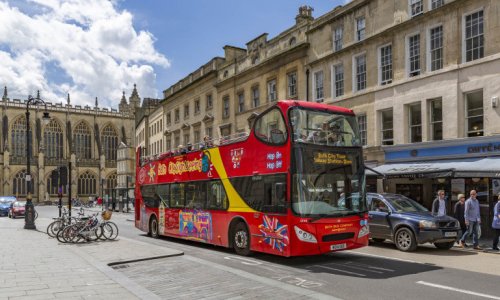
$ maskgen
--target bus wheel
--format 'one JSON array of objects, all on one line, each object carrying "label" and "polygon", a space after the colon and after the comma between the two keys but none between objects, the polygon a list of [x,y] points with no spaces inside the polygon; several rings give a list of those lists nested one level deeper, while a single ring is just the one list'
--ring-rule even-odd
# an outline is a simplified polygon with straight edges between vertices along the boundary
[{"label": "bus wheel", "polygon": [[150,223],[150,229],[151,237],[155,238],[159,238],[158,229],[158,223],[156,217],[152,217]]},{"label": "bus wheel", "polygon": [[243,256],[247,256],[251,253],[250,248],[250,238],[246,225],[242,222],[241,222],[236,225],[234,232],[233,241],[233,246],[236,253]]}]

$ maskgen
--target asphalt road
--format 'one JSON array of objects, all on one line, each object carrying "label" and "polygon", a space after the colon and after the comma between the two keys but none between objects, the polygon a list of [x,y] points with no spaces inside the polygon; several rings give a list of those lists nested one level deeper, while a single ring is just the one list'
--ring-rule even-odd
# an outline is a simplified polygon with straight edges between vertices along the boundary
[{"label": "asphalt road", "polygon": [[[120,227],[120,235],[141,241],[184,251],[184,256],[161,260],[154,260],[131,264],[120,271],[163,298],[170,298],[173,294],[180,298],[192,298],[201,287],[213,292],[212,297],[218,298],[222,297],[227,298],[240,295],[244,298],[257,297],[267,289],[276,289],[276,298],[290,299],[291,295],[299,295],[304,291],[314,291],[319,298],[330,296],[343,299],[500,299],[500,255],[491,253],[479,253],[472,251],[442,250],[431,247],[420,247],[415,253],[402,253],[389,243],[374,245],[358,250],[341,252],[320,256],[285,258],[257,253],[249,257],[237,256],[232,250],[198,243],[171,238],[152,239],[134,227],[132,222],[133,214],[115,214],[112,219]],[[37,209],[42,216],[55,215],[57,211],[54,207],[41,207]],[[214,291],[213,284],[217,286]]]}]

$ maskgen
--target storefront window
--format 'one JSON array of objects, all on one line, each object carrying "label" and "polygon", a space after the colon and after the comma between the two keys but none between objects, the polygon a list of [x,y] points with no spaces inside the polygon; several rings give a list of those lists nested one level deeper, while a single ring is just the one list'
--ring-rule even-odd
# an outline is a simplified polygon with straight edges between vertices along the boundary
[{"label": "storefront window", "polygon": [[481,204],[485,204],[489,203],[489,182],[488,178],[466,178],[465,181],[465,193],[467,200],[470,196],[470,191],[474,189],[477,193],[477,198]]}]

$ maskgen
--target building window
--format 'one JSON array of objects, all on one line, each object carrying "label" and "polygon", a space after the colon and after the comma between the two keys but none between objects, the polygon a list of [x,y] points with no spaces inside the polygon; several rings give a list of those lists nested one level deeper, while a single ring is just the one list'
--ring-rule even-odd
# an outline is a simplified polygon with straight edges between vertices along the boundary
[{"label": "building window", "polygon": [[178,107],[176,110],[175,108],[174,115],[174,119],[177,124],[180,120],[180,110]]},{"label": "building window", "polygon": [[361,145],[367,145],[367,116],[365,115],[358,115],[357,117],[359,129]]},{"label": "building window", "polygon": [[365,37],[365,18],[363,17],[361,17],[356,19],[356,41],[360,41],[364,39]]},{"label": "building window", "polygon": [[118,174],[114,173],[110,175],[106,178],[106,186],[108,189],[112,189],[114,190],[117,186],[117,175]]},{"label": "building window", "polygon": [[229,99],[230,101],[229,96],[224,96],[223,101],[223,118],[228,118],[230,114],[229,111],[229,105],[230,107]]},{"label": "building window", "polygon": [[238,112],[241,113],[245,111],[245,104],[244,93],[242,92],[238,94]]},{"label": "building window", "polygon": [[[78,177],[78,195],[82,196],[83,195],[96,195],[96,187],[97,183],[96,176],[88,171],[86,171]],[[113,191],[116,186],[105,186],[106,190],[105,194],[109,194]]]},{"label": "building window", "polygon": [[409,142],[412,143],[418,142],[422,142],[422,125],[421,108],[421,104],[420,102],[418,103],[412,104],[408,106],[409,110]]},{"label": "building window", "polygon": [[175,135],[174,140],[174,147],[175,147],[177,148],[180,144],[181,146],[180,141],[180,135]]},{"label": "building window", "polygon": [[465,16],[465,31],[464,29],[465,37],[464,35],[465,43],[465,61],[467,62],[478,59],[484,57],[484,29],[483,12],[482,10]]},{"label": "building window", "polygon": [[185,133],[183,137],[183,140],[184,146],[187,146],[188,143],[190,143],[190,137],[189,133]]},{"label": "building window", "polygon": [[287,74],[287,80],[288,94],[288,98],[293,99],[297,97],[297,74],[298,73],[295,72]]},{"label": "building window", "polygon": [[253,88],[252,86],[252,104],[254,108],[260,106],[260,93],[259,88],[258,86],[254,86]]},{"label": "building window", "polygon": [[[12,156],[17,157],[26,157],[26,151],[27,147],[26,140],[26,117],[18,117],[14,122],[12,126],[11,139],[11,146]],[[31,124],[30,128],[30,132],[29,136],[31,148],[30,149],[30,156],[33,157],[32,150],[34,146],[33,143],[33,127]]]},{"label": "building window", "polygon": [[200,112],[200,100],[198,99],[196,99],[194,103],[194,112],[195,114],[199,114]]},{"label": "building window", "polygon": [[384,85],[392,83],[393,72],[392,63],[392,45],[387,45],[380,48],[379,59],[380,69],[379,67],[380,85]]},{"label": "building window", "polygon": [[171,114],[169,111],[166,115],[166,125],[169,126],[171,125]]},{"label": "building window", "polygon": [[166,149],[167,151],[171,151],[172,150],[171,141],[172,140],[168,139],[166,141]]},{"label": "building window", "polygon": [[207,109],[211,109],[213,107],[213,103],[212,94],[208,94],[207,96],[206,94],[206,107]]},{"label": "building window", "polygon": [[185,104],[187,105],[184,105],[184,119],[188,119],[189,117],[189,104]]},{"label": "building window", "polygon": [[322,102],[323,100],[324,95],[323,92],[323,71],[319,71],[314,73],[314,81],[315,87],[314,89],[315,93],[315,97],[314,97],[317,102]]},{"label": "building window", "polygon": [[336,65],[338,66],[334,66],[334,73],[335,97],[339,97],[343,95],[344,95],[344,69],[343,65]]},{"label": "building window", "polygon": [[393,137],[393,110],[391,109],[389,110],[385,110],[381,112],[381,127],[382,145],[392,145],[394,144]]},{"label": "building window", "polygon": [[194,141],[192,141],[196,144],[200,143],[201,142],[200,135],[200,130],[198,129],[194,131]]},{"label": "building window", "polygon": [[363,55],[359,55],[354,58],[355,64],[354,63],[355,71],[355,91],[360,91],[365,89],[366,87],[366,54],[361,54]]},{"label": "building window", "polygon": [[[26,173],[26,169],[23,169],[16,174],[13,179],[12,195],[14,195],[18,197],[27,195]],[[31,172],[32,178],[32,186],[31,184],[33,194],[37,195],[36,194],[35,190],[37,185],[35,179],[34,181],[33,174],[36,172]]]},{"label": "building window", "polygon": [[413,17],[422,13],[423,11],[423,0],[409,0],[410,2],[410,13],[412,17]]},{"label": "building window", "polygon": [[211,138],[213,137],[213,131],[212,127],[206,127],[205,130],[205,135]]},{"label": "building window", "polygon": [[44,143],[46,150],[45,154],[47,158],[63,158],[63,132],[61,127],[56,120],[52,119],[49,124],[45,126],[44,133]]},{"label": "building window", "polygon": [[438,70],[443,68],[443,26],[437,26],[439,27],[432,28],[429,33],[430,43],[429,47],[430,49],[430,70],[433,71]]},{"label": "building window", "polygon": [[46,191],[51,195],[57,195],[60,187],[62,188],[62,193],[65,194],[67,193],[67,185],[60,185],[60,181],[59,183],[58,180],[51,180],[54,179],[59,178],[59,169],[57,168],[51,172],[49,177],[47,177],[46,182],[46,186],[47,190]]},{"label": "building window", "polygon": [[467,116],[466,114],[467,125],[466,123],[467,129],[467,137],[481,136],[485,135],[484,134],[484,126],[483,113],[484,115],[483,106],[483,94],[482,90],[480,91],[472,92],[466,94],[466,108]]},{"label": "building window", "polygon": [[444,0],[431,0],[431,9],[435,9],[441,7],[443,4],[444,6]]},{"label": "building window", "polygon": [[338,27],[335,29],[334,36],[334,51],[339,51],[342,49],[343,45],[343,27]]},{"label": "building window", "polygon": [[274,79],[272,80],[271,80],[267,83],[268,97],[268,101],[271,102],[276,101],[277,99],[276,82],[276,80]]},{"label": "building window", "polygon": [[115,130],[111,125],[108,125],[103,129],[101,138],[102,142],[102,148],[103,146],[104,153],[106,160],[116,160],[117,155],[118,143],[118,136]]},{"label": "building window", "polygon": [[408,37],[408,57],[409,73],[409,77],[411,77],[416,76],[420,74],[421,67],[420,66],[420,34],[417,34],[412,36]]},{"label": "building window", "polygon": [[430,101],[430,139],[433,140],[442,140],[443,138],[443,132],[442,109],[442,100],[440,99],[435,99]]},{"label": "building window", "polygon": [[73,151],[75,151],[77,159],[91,159],[92,150],[91,152],[92,147],[91,140],[92,132],[88,125],[84,122],[80,122],[76,127],[73,134],[74,143],[74,147]]}]

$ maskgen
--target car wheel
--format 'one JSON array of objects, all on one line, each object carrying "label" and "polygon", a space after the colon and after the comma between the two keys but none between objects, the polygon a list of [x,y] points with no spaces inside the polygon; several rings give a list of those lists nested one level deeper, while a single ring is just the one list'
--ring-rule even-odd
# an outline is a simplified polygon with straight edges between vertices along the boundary
[{"label": "car wheel", "polygon": [[378,238],[372,238],[373,242],[378,243],[383,243],[385,240],[386,239]]},{"label": "car wheel", "polygon": [[250,236],[246,227],[245,223],[241,222],[236,225],[236,226],[234,230],[233,239],[233,247],[236,253],[243,256],[247,256],[251,254],[250,247]]},{"label": "car wheel", "polygon": [[404,227],[398,230],[395,235],[395,242],[396,246],[399,250],[407,252],[414,251],[416,250],[417,246],[417,245],[414,233],[408,228]]},{"label": "car wheel", "polygon": [[150,223],[150,229],[151,237],[155,238],[159,238],[158,227],[158,222],[156,218],[157,217],[152,217]]},{"label": "car wheel", "polygon": [[434,243],[435,247],[439,249],[443,249],[447,250],[452,248],[454,246],[455,242],[453,241],[451,242],[446,242]]}]

